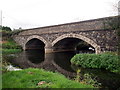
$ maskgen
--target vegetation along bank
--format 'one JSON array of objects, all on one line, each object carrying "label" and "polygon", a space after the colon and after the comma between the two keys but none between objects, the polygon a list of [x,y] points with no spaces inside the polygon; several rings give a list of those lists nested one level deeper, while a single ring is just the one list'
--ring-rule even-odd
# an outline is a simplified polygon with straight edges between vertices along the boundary
[{"label": "vegetation along bank", "polygon": [[112,53],[103,53],[101,54],[77,54],[71,59],[71,63],[84,68],[91,68],[104,69],[108,70],[112,72],[120,73],[120,56],[111,54]]},{"label": "vegetation along bank", "polygon": [[78,82],[65,78],[65,76],[58,73],[54,73],[49,71],[46,71],[42,69],[28,68],[30,69],[26,69],[18,71],[14,71],[8,72],[3,74],[2,78],[3,78],[2,82],[3,86],[3,88],[93,88],[93,86],[91,85],[82,84]]}]

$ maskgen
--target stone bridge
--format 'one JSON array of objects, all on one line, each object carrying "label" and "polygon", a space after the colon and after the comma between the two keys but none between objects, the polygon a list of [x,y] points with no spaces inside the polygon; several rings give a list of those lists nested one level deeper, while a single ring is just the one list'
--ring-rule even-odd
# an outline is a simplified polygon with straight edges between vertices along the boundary
[{"label": "stone bridge", "polygon": [[45,51],[45,53],[47,53],[59,51],[71,50],[75,50],[76,45],[80,42],[83,41],[87,43],[92,46],[95,50],[96,55],[98,53],[100,53],[106,51],[116,51],[117,49],[117,38],[116,31],[111,29],[107,29],[106,30],[104,21],[105,23],[106,18],[102,18],[98,19],[90,20],[85,21],[69,23],[65,24],[50,26],[42,27],[38,28],[28,29],[21,31],[21,32],[14,36],[14,40],[20,45],[22,46],[23,50],[32,49],[44,49]]}]

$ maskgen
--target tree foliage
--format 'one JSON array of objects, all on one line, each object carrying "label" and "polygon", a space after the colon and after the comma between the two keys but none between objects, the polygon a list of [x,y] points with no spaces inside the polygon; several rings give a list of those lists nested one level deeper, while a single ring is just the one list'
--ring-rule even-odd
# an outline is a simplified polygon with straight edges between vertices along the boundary
[{"label": "tree foliage", "polygon": [[2,26],[2,30],[8,31],[12,31],[10,27],[6,26]]},{"label": "tree foliage", "polygon": [[22,31],[18,29],[19,30],[14,30],[12,31],[10,27],[4,26],[3,25],[0,33],[2,33],[2,39],[4,40],[8,40],[12,38],[12,36],[16,35],[20,32]]}]

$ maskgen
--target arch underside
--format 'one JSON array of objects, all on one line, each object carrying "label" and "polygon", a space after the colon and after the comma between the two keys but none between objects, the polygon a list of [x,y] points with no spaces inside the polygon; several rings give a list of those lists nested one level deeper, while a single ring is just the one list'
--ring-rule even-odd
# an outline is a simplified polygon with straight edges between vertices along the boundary
[{"label": "arch underside", "polygon": [[45,39],[37,35],[33,35],[33,36],[28,37],[24,45],[24,50],[37,49],[39,49],[44,50],[46,43],[46,41],[44,40]]},{"label": "arch underside", "polygon": [[[77,38],[65,38],[59,41],[55,44],[54,43],[53,50],[57,52],[68,51],[76,51],[78,53],[89,53],[87,52],[91,53],[95,53],[94,48],[95,47],[93,47],[89,44]],[[89,49],[90,47],[94,50]]]},{"label": "arch underside", "polygon": [[[90,45],[95,49],[95,52],[97,54],[101,52],[100,46],[95,43],[94,41],[84,36],[79,34],[73,34],[73,33],[70,33],[70,34],[64,34],[64,35],[62,35],[56,39],[52,43],[53,48],[58,43],[62,40],[67,38],[75,39],[70,41],[70,43],[68,43],[68,45],[65,45],[68,48],[71,47],[71,44],[73,44],[72,47],[74,46],[75,47],[76,43],[81,42],[81,40],[89,44]],[[75,50],[75,48],[73,48],[73,49],[71,48],[72,50]],[[72,41],[74,42],[72,43]],[[75,41],[75,40],[77,40]],[[56,49],[56,48],[55,49]],[[63,48],[64,49],[64,48]]]},{"label": "arch underside", "polygon": [[[83,41],[87,43],[92,46],[95,50],[96,55],[97,54],[102,52],[101,51],[100,46],[96,44],[93,40],[90,39],[85,36],[78,34],[70,33],[68,34],[64,34],[55,39],[52,43],[46,41],[43,37],[36,35],[35,35],[28,37],[23,47],[24,51],[25,50],[29,47],[25,46],[29,43],[29,45],[33,46],[31,45],[33,44],[34,45],[35,44],[37,48],[42,47],[42,50],[44,48],[45,49],[45,53],[48,53],[56,51],[60,48],[66,49],[66,48],[70,50],[75,50],[75,47],[78,43],[79,42]],[[64,40],[65,38],[66,40],[62,42],[60,41]],[[32,41],[33,39],[33,42],[30,43],[30,41]],[[38,41],[42,41],[40,42],[38,44]],[[62,44],[59,43],[61,42]],[[38,46],[36,45],[39,44]],[[35,40],[36,38],[36,42]]]},{"label": "arch underside", "polygon": [[41,41],[38,39],[34,38],[32,39],[27,42],[25,48],[26,46],[26,50],[35,49],[37,49],[44,50],[45,44]]}]

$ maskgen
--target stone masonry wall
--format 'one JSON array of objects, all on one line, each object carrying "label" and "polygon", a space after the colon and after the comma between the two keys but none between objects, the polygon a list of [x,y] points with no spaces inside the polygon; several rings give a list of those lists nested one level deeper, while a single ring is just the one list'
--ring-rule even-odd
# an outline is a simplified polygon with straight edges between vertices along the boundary
[{"label": "stone masonry wall", "polygon": [[65,24],[52,26],[38,28],[30,29],[25,30],[19,33],[18,35],[14,36],[15,41],[19,44],[24,48],[25,48],[25,43],[29,40],[27,39],[31,36],[35,36],[32,38],[38,38],[42,41],[44,42],[47,47],[50,46],[51,46],[51,44],[54,40],[58,38],[62,35],[69,34],[74,34],[81,35],[87,38],[88,38],[99,46],[100,46],[102,52],[103,51],[116,51],[117,49],[117,37],[116,32],[115,30],[105,29],[104,28],[104,20],[105,20],[103,17],[102,19],[98,19],[85,21],[72,23]]}]

